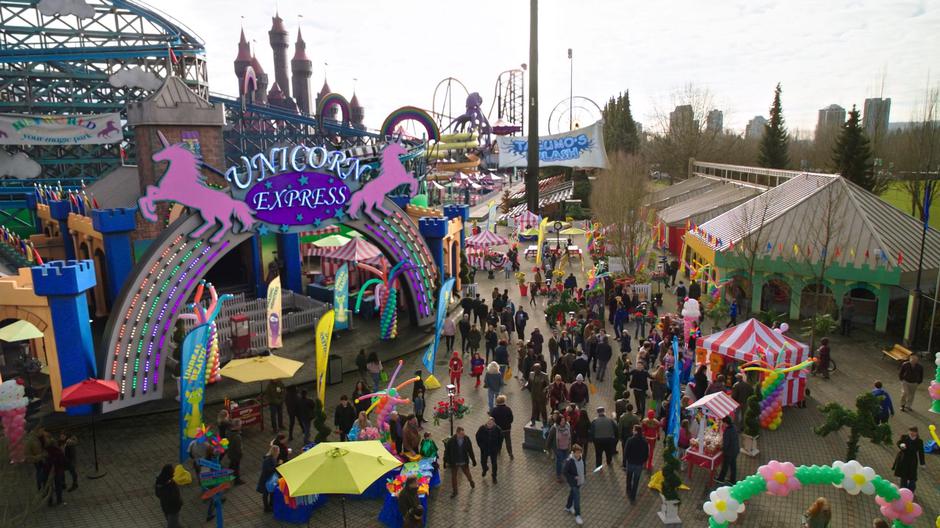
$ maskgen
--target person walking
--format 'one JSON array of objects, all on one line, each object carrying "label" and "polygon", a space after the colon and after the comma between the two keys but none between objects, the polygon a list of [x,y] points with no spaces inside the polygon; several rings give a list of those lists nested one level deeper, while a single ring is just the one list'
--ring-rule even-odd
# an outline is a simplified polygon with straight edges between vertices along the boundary
[{"label": "person walking", "polygon": [[316,404],[308,395],[307,390],[302,390],[299,398],[297,410],[297,416],[300,423],[303,436],[303,441],[304,445],[310,443],[310,437],[311,423],[315,416]]},{"label": "person walking", "polygon": [[603,382],[606,376],[607,366],[612,357],[612,349],[607,334],[602,334],[595,347],[595,355],[597,362],[596,378],[598,382]]},{"label": "person walking", "polygon": [[901,436],[896,445],[900,450],[896,456],[892,467],[895,476],[899,478],[899,484],[901,488],[907,488],[912,492],[916,492],[916,483],[918,476],[918,466],[925,467],[924,444],[923,440],[919,436],[919,429],[915,426],[911,426],[908,430],[907,434]]},{"label": "person walking", "polygon": [[280,455],[280,449],[278,445],[271,445],[263,458],[256,491],[262,494],[264,513],[273,512],[273,494],[268,491],[267,483],[275,473],[275,469],[278,463],[278,459]]},{"label": "person walking", "polygon": [[648,410],[645,419],[640,423],[643,436],[648,446],[648,457],[646,461],[646,470],[652,470],[655,446],[661,435],[661,423],[655,418],[655,414],[653,410]]},{"label": "person walking", "polygon": [[500,428],[503,439],[502,445],[506,447],[510,460],[514,460],[511,438],[511,429],[514,418],[512,410],[507,404],[507,396],[500,394],[496,399],[496,405],[489,413],[493,418],[496,424]]},{"label": "person walking", "polygon": [[263,394],[263,400],[268,406],[270,417],[272,431],[279,431],[283,429],[283,416],[282,412],[285,395],[285,390],[284,386],[280,380],[276,379],[268,382]]},{"label": "person walking", "polygon": [[[472,307],[469,312],[465,309],[464,314],[457,325],[461,338],[461,354],[466,354],[468,351],[469,337],[472,324],[471,323],[471,319]],[[447,350],[454,350],[452,347]]]},{"label": "person walking", "polygon": [[372,382],[373,391],[378,392],[381,388],[380,386],[381,382],[381,375],[383,371],[383,367],[381,362],[375,352],[370,352],[367,363],[367,370],[371,378]]},{"label": "person walking", "polygon": [[829,528],[832,516],[831,507],[829,501],[825,498],[819,497],[813,503],[804,513],[802,519],[802,528]]},{"label": "person walking", "polygon": [[531,396],[532,408],[530,426],[535,426],[536,420],[541,419],[543,427],[548,427],[547,398],[547,391],[549,383],[547,375],[542,371],[541,364],[535,363],[528,380],[527,386]]},{"label": "person walking", "polygon": [[[410,519],[414,517],[413,513],[417,508],[422,508],[421,514],[423,518],[423,510],[418,493],[419,485],[418,477],[414,475],[409,475],[406,480],[403,489],[399,492],[398,499],[399,512],[402,515],[403,525],[407,526]],[[423,526],[420,523],[414,526]]]},{"label": "person walking", "polygon": [[173,465],[169,464],[165,464],[156,478],[155,485],[155,494],[160,502],[160,506],[166,520],[167,528],[181,528],[179,520],[179,513],[183,504],[179,488],[173,479],[174,471]]},{"label": "person walking", "polygon": [[457,351],[454,351],[448,363],[449,375],[450,384],[457,386],[457,392],[459,395],[461,388],[461,377],[463,370],[463,361]]},{"label": "person walking", "polygon": [[546,438],[546,451],[553,453],[555,462],[555,473],[557,482],[562,482],[562,474],[564,462],[568,456],[573,442],[573,433],[569,424],[564,414],[556,414],[554,417],[554,425],[550,428]]},{"label": "person walking", "polygon": [[[625,403],[622,414],[619,415],[617,419],[618,427],[618,432],[621,444],[621,447],[625,449],[625,443],[633,434],[634,426],[640,425],[640,417],[635,414],[633,406],[629,403]],[[624,468],[627,466],[625,460],[623,463]]]},{"label": "person walking", "polygon": [[356,383],[352,393],[352,399],[357,413],[366,411],[371,405],[371,399],[369,398],[362,399],[363,396],[372,392],[368,387],[364,381],[360,379]]},{"label": "person walking", "polygon": [[646,408],[647,392],[649,388],[649,374],[646,369],[646,363],[639,361],[636,367],[632,369],[629,374],[629,387],[633,393],[637,411],[641,415]]},{"label": "person walking", "polygon": [[816,363],[813,369],[814,376],[817,372],[821,373],[824,379],[829,379],[829,370],[831,355],[831,351],[828,338],[822,338],[820,342],[821,344],[817,351]]},{"label": "person walking", "polygon": [[883,385],[880,380],[876,380],[872,392],[873,395],[881,398],[881,403],[879,413],[876,417],[877,423],[887,423],[890,417],[895,415],[895,413],[892,400],[889,394],[883,389]]},{"label": "person walking", "polygon": [[486,362],[476,351],[470,361],[471,371],[470,375],[476,379],[475,389],[479,388],[481,383],[481,377],[484,373]]},{"label": "person walking", "polygon": [[525,340],[525,328],[527,324],[529,317],[527,313],[521,304],[517,309],[516,313],[514,317],[514,323],[517,334],[519,340]]},{"label": "person walking", "polygon": [[467,478],[470,484],[471,489],[475,488],[475,483],[470,472],[469,466],[471,462],[475,468],[476,462],[471,440],[467,437],[463,427],[458,426],[456,430],[456,434],[445,442],[444,457],[444,468],[450,470],[452,485],[452,491],[451,498],[457,497],[458,488],[458,481],[459,473],[462,472]]},{"label": "person walking", "polygon": [[496,400],[504,385],[504,379],[501,371],[500,366],[497,362],[493,361],[486,368],[486,372],[484,376],[484,386],[487,390],[487,396],[488,410],[491,412],[496,404]]},{"label": "person walking", "polygon": [[53,507],[53,496],[55,499],[55,505],[64,505],[63,498],[63,492],[65,488],[65,474],[67,462],[62,448],[57,441],[51,440],[46,446],[46,472],[52,481],[52,489],[49,494],[48,501],[48,506]]},{"label": "person walking", "polygon": [[491,476],[493,484],[497,484],[497,456],[500,452],[502,440],[502,434],[493,417],[489,417],[486,423],[480,426],[476,433],[476,439],[479,450],[482,469],[482,475],[484,479],[491,468]]},{"label": "person walking", "polygon": [[729,308],[729,321],[725,328],[729,328],[733,326],[737,325],[737,320],[739,309],[738,305],[736,300],[732,300],[732,302]]},{"label": "person walking", "polygon": [[457,328],[452,318],[445,318],[442,329],[442,336],[445,340],[445,350],[454,350],[455,339]]},{"label": "person walking", "polygon": [[234,476],[233,485],[239,486],[245,484],[241,477],[240,466],[243,456],[242,420],[237,418],[231,421],[231,426],[228,432],[228,437],[229,444],[226,453],[229,463],[229,467],[232,471]]},{"label": "person walking", "polygon": [[471,354],[475,353],[479,351],[480,345],[482,339],[482,335],[480,331],[476,325],[472,325],[467,340],[467,346],[468,350]]},{"label": "person walking", "polygon": [[337,406],[334,412],[334,424],[339,432],[340,436],[340,441],[346,441],[353,424],[357,417],[357,412],[355,408],[344,393],[340,398],[340,402]]},{"label": "person walking", "polygon": [[[725,424],[725,429],[722,438],[722,452],[723,458],[721,468],[717,481],[730,485],[734,485],[737,481],[736,477],[737,473],[736,467],[737,459],[740,449],[739,436],[733,420],[727,416],[723,420]],[[730,479],[725,482],[725,475],[729,473],[730,469]]]},{"label": "person walking", "polygon": [[476,300],[476,304],[474,308],[474,324],[479,325],[482,330],[485,330],[487,325],[487,318],[489,311],[488,307],[485,301],[477,293]]},{"label": "person walking", "polygon": [[575,404],[580,408],[584,408],[589,403],[590,397],[590,393],[588,385],[584,381],[584,377],[579,373],[570,387],[568,391],[568,401],[569,401]]},{"label": "person walking", "polygon": [[555,374],[553,381],[549,386],[548,391],[549,408],[553,412],[560,409],[558,408],[569,400],[569,393],[561,375]]},{"label": "person walking", "polygon": [[552,331],[547,344],[549,355],[549,360],[552,366],[556,364],[559,358],[559,342],[555,335],[555,331]]},{"label": "person walking", "polygon": [[595,470],[601,466],[605,454],[607,466],[611,466],[613,457],[616,452],[618,428],[617,423],[606,415],[605,407],[597,407],[597,417],[591,422],[589,430],[589,438],[592,439],[595,447]]},{"label": "person walking", "polygon": [[405,424],[403,428],[402,453],[406,453],[410,456],[419,454],[420,449],[421,435],[419,431],[419,424],[416,416],[413,415],[406,418]]},{"label": "person walking", "polygon": [[[285,389],[285,394],[284,399],[287,415],[288,413],[288,440],[293,441],[293,433],[294,427],[297,422],[297,412],[299,407],[300,399],[298,395],[296,387],[290,386]],[[220,433],[224,438],[222,427],[223,428],[222,420],[219,421]]]},{"label": "person walking", "polygon": [[[740,371],[736,376],[737,380],[732,387],[731,392],[731,396],[734,401],[738,403],[739,407],[739,411],[745,409],[747,400],[754,392],[754,388],[747,380],[746,374]],[[743,410],[737,414],[743,417]]]},{"label": "person walking", "polygon": [[855,307],[854,303],[850,297],[846,297],[840,312],[841,331],[841,335],[848,337],[850,337],[852,322],[855,312]]},{"label": "person walking", "polygon": [[421,388],[413,397],[413,407],[419,426],[420,426],[428,421],[424,419],[424,413],[426,408],[425,389]]},{"label": "person walking", "polygon": [[365,353],[365,349],[361,348],[356,357],[355,362],[357,369],[358,374],[360,379],[366,379],[368,358]]},{"label": "person walking", "polygon": [[628,498],[631,504],[635,504],[637,494],[640,480],[644,466],[650,455],[648,442],[643,438],[641,425],[635,424],[632,429],[629,436],[624,444],[623,453],[623,463],[626,469],[627,475],[626,488]]},{"label": "person walking", "polygon": [[63,451],[65,459],[65,469],[70,474],[72,482],[70,487],[65,491],[72,492],[78,488],[77,461],[77,448],[78,440],[76,435],[61,433],[59,441]]},{"label": "person walking", "polygon": [[913,401],[916,394],[917,388],[923,381],[923,366],[919,364],[919,359],[916,354],[912,354],[907,361],[902,364],[899,371],[899,377],[902,387],[902,400],[901,411],[908,411],[912,410]]},{"label": "person walking", "polygon": [[565,479],[569,487],[569,494],[567,498],[565,510],[569,513],[575,515],[575,521],[577,525],[583,525],[583,520],[581,513],[581,488],[585,481],[585,470],[581,446],[574,444],[571,449],[571,453],[564,463],[564,473]]}]

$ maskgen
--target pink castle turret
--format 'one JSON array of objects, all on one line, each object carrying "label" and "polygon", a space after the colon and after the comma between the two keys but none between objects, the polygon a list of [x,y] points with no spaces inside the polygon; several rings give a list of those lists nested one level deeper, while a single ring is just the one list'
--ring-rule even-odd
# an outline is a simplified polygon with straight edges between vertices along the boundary
[{"label": "pink castle turret", "polygon": [[312,61],[306,56],[306,46],[299,29],[297,39],[295,46],[295,53],[291,61],[293,92],[297,105],[301,112],[309,114],[311,110],[310,89],[310,79],[312,75]]}]

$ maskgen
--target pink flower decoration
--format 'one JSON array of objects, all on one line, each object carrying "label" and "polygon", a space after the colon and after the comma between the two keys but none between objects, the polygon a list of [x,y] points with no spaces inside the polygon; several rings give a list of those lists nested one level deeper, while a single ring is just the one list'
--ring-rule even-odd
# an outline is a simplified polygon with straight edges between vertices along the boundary
[{"label": "pink flower decoration", "polygon": [[894,501],[889,502],[880,497],[876,497],[876,501],[880,506],[881,515],[892,521],[896,519],[907,525],[913,525],[918,517],[922,515],[923,511],[921,506],[913,502],[913,492],[905,488],[900,488],[900,498]]},{"label": "pink flower decoration", "polygon": [[940,384],[936,381],[931,381],[928,390],[930,395],[932,399],[936,400],[940,400]]},{"label": "pink flower decoration", "polygon": [[787,496],[791,491],[801,489],[801,483],[794,477],[795,467],[791,462],[781,462],[774,460],[765,465],[758,468],[758,472],[766,481],[768,494],[778,496]]}]

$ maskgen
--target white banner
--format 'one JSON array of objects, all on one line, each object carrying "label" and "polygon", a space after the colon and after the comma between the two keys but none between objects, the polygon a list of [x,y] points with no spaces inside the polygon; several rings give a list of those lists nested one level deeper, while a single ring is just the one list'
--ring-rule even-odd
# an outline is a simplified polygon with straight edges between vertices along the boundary
[{"label": "white banner", "polygon": [[[540,167],[557,166],[581,168],[607,168],[607,159],[603,137],[603,122],[599,121],[589,126],[558,134],[539,137],[539,147]],[[499,137],[498,141],[499,149],[499,164],[501,168],[527,166],[527,139],[516,137]]]},{"label": "white banner", "polygon": [[38,115],[0,114],[0,145],[65,145],[88,144],[110,144],[120,142],[123,138],[121,119],[119,113],[63,116],[61,115]]}]

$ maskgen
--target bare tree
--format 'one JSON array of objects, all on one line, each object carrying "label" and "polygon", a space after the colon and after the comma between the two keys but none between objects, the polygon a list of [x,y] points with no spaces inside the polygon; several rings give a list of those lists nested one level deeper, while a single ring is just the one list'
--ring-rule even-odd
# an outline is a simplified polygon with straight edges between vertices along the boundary
[{"label": "bare tree", "polygon": [[638,256],[645,253],[651,241],[651,230],[648,222],[644,205],[649,193],[649,171],[647,163],[639,156],[619,152],[610,156],[608,169],[600,172],[597,179],[593,181],[590,199],[592,212],[597,220],[610,228],[607,237],[617,256],[621,257],[626,272],[631,275],[635,274],[639,260]]},{"label": "bare tree", "polygon": [[[754,272],[757,262],[761,255],[767,255],[766,246],[767,241],[762,237],[769,215],[772,203],[766,194],[762,194],[740,206],[737,211],[733,226],[735,243],[734,250],[735,256],[741,260],[746,270],[751,291],[753,291],[754,277]],[[754,299],[750,299],[745,307],[739,306],[746,318],[753,312],[753,303]],[[749,296],[751,292],[747,292]]]},{"label": "bare tree", "polygon": [[940,86],[926,89],[923,103],[914,113],[912,127],[892,134],[887,138],[883,149],[885,158],[893,168],[894,172],[902,174],[899,178],[901,187],[909,193],[911,202],[910,213],[919,219],[923,216],[923,198],[929,173],[937,171],[940,164]]}]

